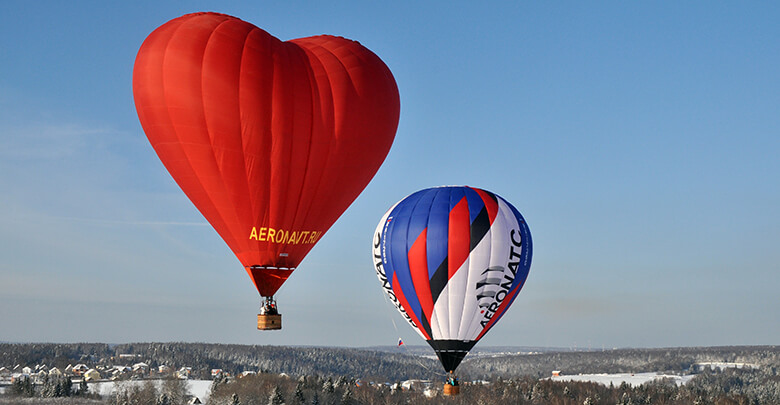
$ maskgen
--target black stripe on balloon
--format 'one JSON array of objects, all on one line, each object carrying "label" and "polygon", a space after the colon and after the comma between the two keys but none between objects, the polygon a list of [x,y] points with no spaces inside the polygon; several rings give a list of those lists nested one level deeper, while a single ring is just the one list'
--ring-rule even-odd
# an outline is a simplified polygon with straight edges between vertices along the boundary
[{"label": "black stripe on balloon", "polygon": [[449,340],[428,340],[429,345],[433,348],[446,372],[453,372],[458,366],[468,353],[472,349],[476,343],[476,341]]},{"label": "black stripe on balloon", "polygon": [[421,324],[420,326],[426,331],[428,336],[433,336],[432,333],[431,329],[430,322],[425,313],[422,309],[422,306],[421,308],[420,315],[419,319]]},{"label": "black stripe on balloon", "polygon": [[497,198],[495,194],[489,191],[483,189],[482,191],[486,194],[496,203],[497,203]]},{"label": "black stripe on balloon", "polygon": [[448,258],[445,258],[444,260],[436,270],[430,280],[430,285],[432,297],[433,302],[436,303],[439,296],[447,284],[448,282]]},{"label": "black stripe on balloon", "polygon": [[484,206],[472,223],[470,229],[471,233],[470,238],[470,252],[474,250],[477,245],[487,233],[490,228],[490,221],[487,209]]}]

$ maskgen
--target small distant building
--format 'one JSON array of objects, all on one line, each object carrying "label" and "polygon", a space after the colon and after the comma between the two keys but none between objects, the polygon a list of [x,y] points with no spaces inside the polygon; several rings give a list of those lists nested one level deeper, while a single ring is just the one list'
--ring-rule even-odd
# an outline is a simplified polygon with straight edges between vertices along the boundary
[{"label": "small distant building", "polygon": [[223,370],[221,369],[213,369],[212,368],[211,373],[212,378],[214,378],[222,374],[223,372]]},{"label": "small distant building", "polygon": [[189,379],[191,375],[192,369],[191,367],[182,367],[175,373],[175,377],[179,379]]},{"label": "small distant building", "polygon": [[555,377],[561,376],[561,371],[559,370],[553,370],[552,372],[552,376]]},{"label": "small distant building", "polygon": [[198,404],[202,404],[198,397],[194,396],[189,396],[191,397],[186,398],[186,404],[192,404],[196,405]]},{"label": "small distant building", "polygon": [[21,372],[22,374],[31,375],[32,373],[32,369],[29,367],[26,366],[22,368]]},{"label": "small distant building", "polygon": [[428,380],[420,380],[415,379],[411,380],[401,381],[400,387],[402,390],[406,390],[423,391],[431,387],[431,382]]},{"label": "small distant building", "polygon": [[251,375],[256,375],[256,372],[254,371],[243,371],[239,376],[239,378],[244,377]]},{"label": "small distant building", "polygon": [[12,374],[10,379],[11,383],[13,383],[17,381],[23,381],[30,378],[30,376],[25,374],[22,374],[17,372]]},{"label": "small distant building", "polygon": [[101,375],[100,374],[96,369],[90,369],[82,375],[85,381],[93,381],[101,379]]},{"label": "small distant building", "polygon": [[73,367],[71,371],[75,375],[79,376],[83,376],[89,369],[85,364],[77,364],[77,365]]},{"label": "small distant building", "polygon": [[760,367],[755,364],[748,363],[726,362],[700,362],[693,365],[697,371],[702,371],[708,368],[715,370],[724,370],[729,368],[742,369],[756,369]]},{"label": "small distant building", "polygon": [[158,367],[158,373],[161,374],[168,374],[172,372],[172,368],[166,365],[161,365],[159,366]]},{"label": "small distant building", "polygon": [[5,367],[0,367],[0,381],[5,381],[10,380],[11,374],[11,370]]},{"label": "small distant building", "polygon": [[57,367],[53,367],[53,368],[49,370],[48,375],[51,376],[61,376],[63,373]]},{"label": "small distant building", "polygon": [[145,374],[147,373],[149,369],[149,365],[143,362],[135,363],[132,367],[133,373],[138,374]]},{"label": "small distant building", "polygon": [[38,383],[42,383],[46,378],[48,374],[46,371],[42,370],[35,372],[31,375],[34,379],[34,381]]}]

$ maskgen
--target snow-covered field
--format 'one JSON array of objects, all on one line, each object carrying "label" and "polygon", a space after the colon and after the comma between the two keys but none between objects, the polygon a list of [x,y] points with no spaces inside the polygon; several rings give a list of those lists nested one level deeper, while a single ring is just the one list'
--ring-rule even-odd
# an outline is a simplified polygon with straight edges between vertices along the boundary
[{"label": "snow-covered field", "polygon": [[578,381],[595,382],[609,386],[610,383],[617,387],[624,382],[632,386],[638,386],[656,379],[660,379],[667,378],[672,380],[679,386],[684,384],[694,377],[694,375],[668,375],[651,372],[645,373],[606,374],[587,374],[571,375],[551,376],[552,381]]},{"label": "snow-covered field", "polygon": [[[129,381],[114,382],[112,381],[102,381],[90,383],[89,386],[90,391],[98,393],[102,396],[107,396],[114,392],[118,387],[129,387],[133,385],[141,385],[146,383],[148,381],[131,380]],[[186,380],[189,392],[189,394],[198,397],[201,401],[205,403],[210,393],[210,389],[212,382],[211,380]],[[162,380],[151,380],[156,384],[157,388],[161,388]]]}]

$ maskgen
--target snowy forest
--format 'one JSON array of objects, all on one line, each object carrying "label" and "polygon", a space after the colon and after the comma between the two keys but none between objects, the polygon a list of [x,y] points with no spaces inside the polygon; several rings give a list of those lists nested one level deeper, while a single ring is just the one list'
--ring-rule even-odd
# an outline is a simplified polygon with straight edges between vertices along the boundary
[{"label": "snowy forest", "polygon": [[[187,378],[212,381],[208,404],[404,404],[408,403],[489,404],[774,404],[780,403],[780,346],[632,349],[585,351],[561,350],[547,351],[518,348],[484,348],[469,355],[457,371],[462,383],[461,396],[445,398],[425,391],[426,386],[440,388],[444,375],[432,351],[421,347],[400,348],[386,347],[371,349],[234,345],[197,343],[137,343],[112,345],[83,343],[79,344],[0,344],[0,370],[10,371],[21,367],[66,369],[77,363],[104,370],[117,365],[144,362],[151,369],[192,370]],[[104,398],[91,392],[85,383],[68,385],[66,396],[63,379],[58,377],[25,386],[17,380],[0,395],[0,404],[30,403],[71,404],[183,404],[191,400],[181,379],[155,372],[126,377],[140,380],[163,379],[163,384],[132,385]],[[610,386],[592,382],[554,381],[549,378],[554,371],[568,375],[576,374],[661,372],[668,375],[696,374],[683,386],[667,380],[658,380],[637,386],[626,385]],[[742,368],[716,367],[708,364],[745,364]],[[424,381],[428,384],[408,384],[402,390],[399,384],[405,381]]]}]

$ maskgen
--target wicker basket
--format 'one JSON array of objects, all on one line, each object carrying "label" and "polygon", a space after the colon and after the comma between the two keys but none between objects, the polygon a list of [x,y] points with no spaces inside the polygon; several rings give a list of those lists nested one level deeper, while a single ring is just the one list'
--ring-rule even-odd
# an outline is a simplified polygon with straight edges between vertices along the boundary
[{"label": "wicker basket", "polygon": [[443,389],[443,394],[446,396],[451,396],[458,395],[459,393],[459,389],[460,389],[459,385],[452,385],[448,383],[445,383]]},{"label": "wicker basket", "polygon": [[281,314],[272,315],[258,314],[257,317],[257,330],[280,330],[282,327]]}]

